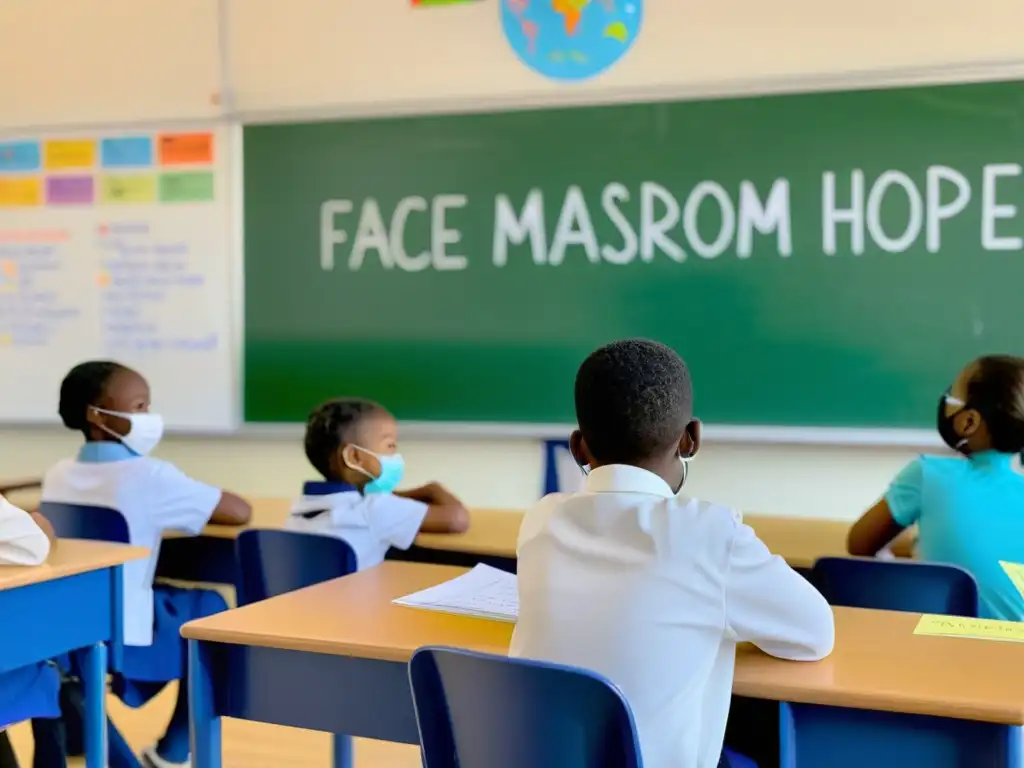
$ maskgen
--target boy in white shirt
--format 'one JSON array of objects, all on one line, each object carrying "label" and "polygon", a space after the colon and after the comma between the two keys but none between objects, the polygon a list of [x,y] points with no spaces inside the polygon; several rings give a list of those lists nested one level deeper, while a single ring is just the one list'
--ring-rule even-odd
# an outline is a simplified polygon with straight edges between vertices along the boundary
[{"label": "boy in white shirt", "polygon": [[[142,375],[113,361],[90,361],[74,367],[61,383],[59,412],[66,427],[82,433],[85,440],[76,458],[60,461],[43,477],[42,500],[105,507],[117,510],[127,522],[131,544],[150,548],[150,557],[124,565],[124,670],[114,681],[114,690],[129,706],[141,706],[172,680],[180,680],[178,702],[163,738],[142,753],[150,765],[161,768],[188,764],[189,740],[186,676],[186,645],[179,632],[182,624],[227,608],[222,596],[211,590],[179,588],[153,582],[164,531],[198,534],[207,523],[242,525],[250,521],[251,506],[238,496],[190,478],[170,463],[149,457],[164,433],[161,415],[150,412],[150,389]],[[121,745],[111,744],[112,762]]]},{"label": "boy in white shirt", "polygon": [[635,715],[645,768],[712,768],[730,763],[722,749],[738,642],[750,641],[769,654],[786,659],[812,661],[830,654],[834,638],[833,613],[821,595],[778,556],[773,556],[734,510],[679,495],[686,477],[686,463],[700,448],[700,423],[692,417],[692,391],[688,369],[674,350],[655,342],[628,339],[599,348],[580,367],[574,387],[579,429],[572,434],[569,448],[588,476],[583,493],[549,495],[525,515],[518,544],[519,613],[510,655],[579,666],[604,674],[622,689]]},{"label": "boy in white shirt", "polygon": [[443,487],[435,483],[406,491],[396,491],[404,472],[404,462],[397,445],[397,422],[387,410],[372,401],[355,398],[341,398],[325,402],[310,414],[305,435],[305,453],[311,464],[324,479],[305,483],[303,495],[295,502],[286,529],[332,536],[345,540],[353,549],[359,571],[382,563],[389,548],[408,549],[420,531],[436,533],[457,533],[465,531],[469,524],[468,512],[459,500]]}]

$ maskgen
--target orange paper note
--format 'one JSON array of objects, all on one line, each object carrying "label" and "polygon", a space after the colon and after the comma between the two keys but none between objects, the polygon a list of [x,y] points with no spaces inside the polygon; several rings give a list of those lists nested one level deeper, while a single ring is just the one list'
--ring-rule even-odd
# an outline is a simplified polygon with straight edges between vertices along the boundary
[{"label": "orange paper note", "polygon": [[42,185],[40,178],[29,177],[27,178],[0,178],[0,207],[29,206],[36,206],[42,203]]},{"label": "orange paper note", "polygon": [[198,133],[163,134],[158,137],[159,164],[164,165],[176,165],[209,164],[213,162],[213,150],[214,138],[211,132]]}]

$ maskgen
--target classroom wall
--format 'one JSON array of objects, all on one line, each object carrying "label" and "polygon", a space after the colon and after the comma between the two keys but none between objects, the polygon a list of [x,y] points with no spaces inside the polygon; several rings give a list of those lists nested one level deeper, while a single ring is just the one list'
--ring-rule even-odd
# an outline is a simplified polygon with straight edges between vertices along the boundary
[{"label": "classroom wall", "polygon": [[[438,9],[410,9],[408,0],[224,0],[190,0],[168,6],[158,0],[94,0],[87,13],[67,13],[67,0],[13,0],[0,8],[0,29],[18,30],[10,45],[0,46],[0,62],[21,73],[24,60],[35,62],[29,70],[0,84],[0,128],[197,117],[232,108],[248,115],[274,118],[482,107],[487,104],[527,104],[610,100],[995,77],[1024,73],[1024,4],[1017,0],[864,0],[860,3],[823,3],[818,0],[724,0],[712,3],[646,0],[643,34],[631,53],[612,71],[591,83],[567,87],[546,82],[521,66],[501,38],[496,0]],[[875,499],[893,473],[914,454],[914,449],[792,445],[709,443],[692,466],[690,492],[752,511],[784,515],[852,518]],[[522,508],[540,491],[542,459],[539,442],[526,439],[446,439],[404,440],[411,482],[439,479],[477,507]],[[159,453],[198,477],[252,495],[290,495],[308,475],[298,437],[242,437],[229,438],[168,438]],[[0,429],[0,476],[32,475],[76,448],[73,434],[49,429]],[[50,47],[56,34],[64,55],[40,58],[30,53]],[[119,52],[117,65],[99,49]]]},{"label": "classroom wall", "polygon": [[[894,473],[914,454],[905,449],[709,444],[691,465],[687,487],[690,494],[725,503],[746,511],[791,516],[854,518],[876,499]],[[439,480],[453,489],[471,506],[511,509],[523,509],[538,497],[541,488],[542,458],[540,444],[532,440],[445,440],[403,440],[402,449],[407,461],[409,482],[418,483]],[[310,475],[302,450],[300,437],[251,439],[227,438],[167,438],[157,453],[196,477],[254,496],[292,496]],[[80,440],[68,431],[0,430],[0,465],[3,477],[30,475],[76,450]]]}]

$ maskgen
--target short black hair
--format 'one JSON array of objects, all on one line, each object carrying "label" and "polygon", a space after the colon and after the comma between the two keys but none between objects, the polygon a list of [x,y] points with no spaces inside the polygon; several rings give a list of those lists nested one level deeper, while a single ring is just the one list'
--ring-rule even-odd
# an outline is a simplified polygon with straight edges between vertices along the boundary
[{"label": "short black hair", "polygon": [[1019,453],[1024,451],[1024,359],[1007,355],[989,355],[980,358],[974,362],[975,369],[967,385],[967,407],[977,410],[985,420],[994,450],[1004,453]]},{"label": "short black hair", "polygon": [[580,430],[592,457],[603,464],[618,463],[634,464],[656,456],[679,442],[692,418],[692,384],[687,366],[678,354],[666,345],[651,340],[627,339],[602,346],[590,355],[580,367],[575,380],[575,409]]},{"label": "short black hair", "polygon": [[63,423],[67,428],[81,432],[88,440],[90,429],[87,414],[88,408],[97,404],[104,394],[107,386],[115,374],[126,369],[122,364],[107,360],[82,362],[71,369],[61,382],[58,411]]},{"label": "short black hair", "polygon": [[387,411],[376,402],[360,398],[336,398],[328,401],[320,405],[308,415],[304,444],[306,457],[314,468],[326,479],[332,479],[331,458],[344,443],[352,442],[354,434],[363,420],[369,415]]}]

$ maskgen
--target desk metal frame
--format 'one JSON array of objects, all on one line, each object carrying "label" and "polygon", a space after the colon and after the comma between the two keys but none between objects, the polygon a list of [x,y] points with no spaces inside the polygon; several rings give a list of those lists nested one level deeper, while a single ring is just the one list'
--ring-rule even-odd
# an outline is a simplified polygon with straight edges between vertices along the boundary
[{"label": "desk metal frame", "polygon": [[122,566],[116,565],[12,588],[0,590],[0,616],[4,617],[6,631],[0,631],[0,673],[53,659],[68,653],[77,655],[85,696],[85,763],[88,768],[107,768],[107,719],[105,706],[108,651],[111,660],[119,659],[122,653]]}]

